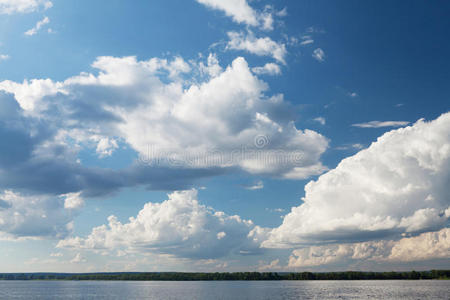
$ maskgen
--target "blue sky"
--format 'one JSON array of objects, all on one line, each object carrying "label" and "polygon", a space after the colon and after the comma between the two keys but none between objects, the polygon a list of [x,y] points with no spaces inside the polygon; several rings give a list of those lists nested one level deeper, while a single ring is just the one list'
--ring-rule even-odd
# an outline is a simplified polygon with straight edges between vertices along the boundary
[{"label": "blue sky", "polygon": [[0,271],[179,271],[399,269],[448,267],[450,198],[448,190],[450,159],[449,71],[450,22],[445,13],[450,6],[445,0],[430,4],[423,1],[402,2],[384,1],[248,1],[244,0],[140,1],[96,1],[0,0],[0,136],[3,143],[0,152],[0,255],[9,258],[0,262]]}]

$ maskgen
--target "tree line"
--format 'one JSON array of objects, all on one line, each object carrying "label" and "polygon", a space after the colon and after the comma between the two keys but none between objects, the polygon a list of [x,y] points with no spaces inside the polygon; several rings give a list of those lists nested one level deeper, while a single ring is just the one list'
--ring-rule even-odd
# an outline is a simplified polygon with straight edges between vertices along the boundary
[{"label": "tree line", "polygon": [[0,273],[0,280],[119,280],[142,281],[201,281],[224,280],[409,280],[432,279],[450,279],[450,270],[432,270],[428,271],[390,272],[359,272],[355,271],[335,272],[304,272],[288,273],[283,272],[279,273],[275,272],[235,272],[231,273],[225,272],[208,273],[196,272],[191,272],[187,273],[181,272],[129,272],[107,273]]}]

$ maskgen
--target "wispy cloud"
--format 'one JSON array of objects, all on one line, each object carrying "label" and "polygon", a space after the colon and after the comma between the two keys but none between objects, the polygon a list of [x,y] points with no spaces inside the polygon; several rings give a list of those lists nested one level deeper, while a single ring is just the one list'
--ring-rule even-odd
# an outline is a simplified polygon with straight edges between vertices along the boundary
[{"label": "wispy cloud", "polygon": [[50,22],[50,19],[48,17],[44,17],[44,18],[36,23],[35,27],[32,28],[24,33],[26,35],[31,36],[37,34],[37,33],[42,27]]},{"label": "wispy cloud", "polygon": [[302,40],[304,41],[300,42],[300,45],[306,45],[314,43],[314,40],[310,39],[305,39],[307,40]]},{"label": "wispy cloud", "polygon": [[34,12],[41,8],[46,9],[50,8],[54,5],[51,1],[43,0],[0,0],[0,14],[26,13]]},{"label": "wispy cloud", "polygon": [[359,143],[356,143],[352,144],[347,144],[340,146],[339,146],[334,149],[339,150],[347,150],[351,149],[360,150],[364,148],[364,145]]},{"label": "wispy cloud", "polygon": [[258,27],[261,29],[271,31],[269,30],[273,30],[274,16],[279,17],[283,17],[287,15],[287,10],[285,8],[277,12],[271,5],[266,5],[263,11],[258,11],[254,9],[250,6],[246,0],[234,0],[230,1],[216,0],[198,0],[196,1],[210,8],[223,11],[226,15],[232,18],[234,22],[239,23],[243,23],[250,26]]},{"label": "wispy cloud", "polygon": [[325,118],[321,117],[316,117],[318,118],[314,118],[313,121],[320,123],[321,125],[325,125],[326,123],[326,122]]},{"label": "wispy cloud", "polygon": [[10,57],[9,55],[1,54],[0,55],[0,61],[8,60]]},{"label": "wispy cloud", "polygon": [[256,190],[263,189],[264,187],[263,181],[260,180],[258,181],[254,184],[249,186],[244,186],[245,189],[250,190]]},{"label": "wispy cloud", "polygon": [[369,122],[352,124],[353,127],[366,128],[372,128],[391,127],[399,127],[404,126],[409,124],[411,122],[405,121],[371,121]]},{"label": "wispy cloud", "polygon": [[253,67],[252,70],[254,73],[259,75],[260,74],[275,75],[279,75],[281,74],[281,70],[280,66],[274,63],[268,63],[261,67]]},{"label": "wispy cloud", "polygon": [[238,50],[243,50],[256,55],[261,56],[272,56],[276,60],[286,65],[285,58],[287,52],[285,44],[275,42],[271,38],[267,37],[261,38],[257,38],[251,31],[246,34],[242,32],[228,32],[229,41],[225,49]]},{"label": "wispy cloud", "polygon": [[312,55],[313,57],[314,58],[320,62],[323,62],[325,59],[325,52],[320,48],[318,48],[314,50]]}]

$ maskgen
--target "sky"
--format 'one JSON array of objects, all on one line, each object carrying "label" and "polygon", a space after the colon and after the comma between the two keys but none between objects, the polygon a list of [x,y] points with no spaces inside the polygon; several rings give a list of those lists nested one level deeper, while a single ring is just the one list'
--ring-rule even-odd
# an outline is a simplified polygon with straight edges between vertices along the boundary
[{"label": "sky", "polygon": [[0,265],[0,272],[211,271],[259,271],[422,270],[450,267],[450,72],[450,25],[448,1],[364,1],[172,0],[168,1],[0,0]]}]

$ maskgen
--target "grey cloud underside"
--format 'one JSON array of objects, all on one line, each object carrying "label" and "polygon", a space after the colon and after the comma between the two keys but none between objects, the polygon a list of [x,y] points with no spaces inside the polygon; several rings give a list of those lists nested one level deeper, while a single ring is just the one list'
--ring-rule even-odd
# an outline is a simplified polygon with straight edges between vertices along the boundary
[{"label": "grey cloud underside", "polygon": [[[55,195],[83,191],[83,196],[101,196],[125,187],[143,185],[150,189],[169,190],[189,188],[196,179],[231,172],[242,171],[278,177],[305,178],[323,172],[326,168],[320,164],[320,157],[328,145],[327,139],[316,132],[309,130],[297,130],[294,125],[295,111],[289,103],[284,101],[282,95],[266,96],[267,85],[255,76],[243,58],[238,58],[224,70],[218,64],[217,59],[210,55],[207,66],[189,65],[179,56],[170,61],[156,58],[145,61],[138,61],[133,57],[99,57],[92,66],[100,71],[97,75],[84,73],[70,78],[63,82],[54,82],[49,79],[37,79],[18,83],[6,80],[0,83],[0,139],[6,143],[0,150],[0,188],[15,189]],[[96,150],[99,157],[111,155],[120,145],[126,146],[140,156],[146,156],[149,146],[156,147],[158,163],[173,154],[178,158],[177,164],[168,163],[148,164],[137,161],[121,170],[87,166],[78,160],[80,150]],[[232,161],[226,160],[245,147],[267,153],[281,149],[286,157],[300,151],[302,155],[300,163],[274,163],[264,159],[242,156]],[[206,69],[210,74],[198,84],[192,83],[193,69]],[[262,149],[255,146],[255,139],[259,135],[267,139],[267,145]],[[198,164],[192,165],[182,156],[186,154],[196,156]],[[222,161],[214,161],[217,152]]]},{"label": "grey cloud underside", "polygon": [[[216,168],[207,168],[201,169],[161,167],[135,163],[126,168],[119,170],[95,167],[87,167],[75,162],[68,145],[56,144],[47,147],[45,155],[34,155],[33,152],[41,145],[55,136],[59,122],[55,122],[54,117],[50,120],[39,120],[29,117],[24,117],[20,107],[11,95],[2,93],[0,99],[0,140],[3,141],[0,150],[0,188],[7,189],[28,190],[33,192],[56,195],[80,191],[84,191],[85,196],[100,196],[114,192],[123,187],[143,185],[150,189],[163,190],[185,189],[190,187],[195,179],[222,174],[228,169]],[[92,116],[91,121],[98,119],[99,115]],[[110,118],[102,118],[103,122],[109,122]]]}]

